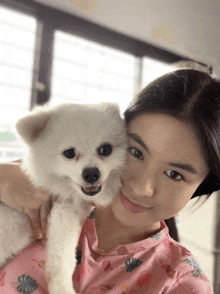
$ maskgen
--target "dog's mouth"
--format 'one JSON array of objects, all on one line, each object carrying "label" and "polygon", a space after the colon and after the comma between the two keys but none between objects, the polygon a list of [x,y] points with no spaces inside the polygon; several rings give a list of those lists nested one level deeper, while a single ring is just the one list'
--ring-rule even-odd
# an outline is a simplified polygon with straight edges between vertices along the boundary
[{"label": "dog's mouth", "polygon": [[102,188],[102,186],[100,185],[96,186],[86,187],[81,187],[81,191],[86,195],[90,196],[94,196],[100,192]]}]

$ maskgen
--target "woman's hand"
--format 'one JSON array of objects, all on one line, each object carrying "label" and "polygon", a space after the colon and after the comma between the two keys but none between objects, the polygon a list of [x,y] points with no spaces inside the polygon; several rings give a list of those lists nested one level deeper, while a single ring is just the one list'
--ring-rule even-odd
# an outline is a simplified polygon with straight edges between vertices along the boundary
[{"label": "woman's hand", "polygon": [[22,171],[20,167],[21,161],[17,161],[10,163],[4,163],[0,164],[0,201],[14,208],[19,211],[28,215],[30,219],[32,228],[33,234],[35,238],[40,239],[46,236],[47,222],[47,218],[49,214],[51,206],[51,196],[45,191],[41,189],[33,187],[28,178]]}]

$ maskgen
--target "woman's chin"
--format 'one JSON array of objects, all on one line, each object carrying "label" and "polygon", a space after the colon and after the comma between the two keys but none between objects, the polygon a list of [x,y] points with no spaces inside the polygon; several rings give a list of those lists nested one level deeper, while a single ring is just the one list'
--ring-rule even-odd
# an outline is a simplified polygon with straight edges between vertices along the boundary
[{"label": "woman's chin", "polygon": [[134,213],[122,205],[121,201],[119,196],[117,199],[115,199],[111,206],[114,217],[122,224],[125,226],[136,227],[136,228],[141,227],[139,228],[144,227],[149,224],[153,222],[154,222],[150,217],[149,213],[147,211],[143,211],[138,213]]}]

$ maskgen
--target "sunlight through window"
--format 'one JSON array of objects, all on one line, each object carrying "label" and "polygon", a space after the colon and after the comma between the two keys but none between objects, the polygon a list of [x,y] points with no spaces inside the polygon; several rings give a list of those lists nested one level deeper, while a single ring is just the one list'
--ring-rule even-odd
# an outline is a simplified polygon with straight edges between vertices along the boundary
[{"label": "sunlight through window", "polygon": [[142,78],[142,87],[144,87],[157,78],[165,74],[174,70],[174,68],[168,64],[152,59],[148,58],[149,57],[144,57],[143,59]]},{"label": "sunlight through window", "polygon": [[52,104],[57,104],[61,102],[86,103],[98,103],[104,101],[118,102],[122,112],[124,111],[131,100],[133,96],[135,85],[135,70],[136,60],[135,56],[86,40],[82,38],[71,35],[61,32],[56,32],[55,39],[55,45],[53,71],[52,88]]},{"label": "sunlight through window", "polygon": [[[54,105],[65,102],[80,103],[97,103],[105,101],[118,103],[122,114],[133,98],[136,89],[139,85],[140,69],[140,59],[131,54],[102,45],[74,35],[65,33],[57,30],[55,33],[53,59],[51,93],[51,104]],[[13,160],[22,157],[24,148],[16,133],[14,125],[18,119],[28,113],[30,107],[32,87],[32,79],[37,21],[34,17],[6,8],[0,8],[0,59],[1,63],[0,78],[0,161]],[[161,62],[144,57],[142,67],[142,87],[161,75],[174,69],[173,68]]]},{"label": "sunlight through window", "polygon": [[28,111],[30,106],[33,62],[35,45],[36,21],[33,17],[28,16],[19,12],[2,7],[0,10],[0,56],[1,60],[0,83],[0,161],[11,160],[20,158],[22,154],[22,143],[18,138],[14,126],[19,117],[25,115]]}]

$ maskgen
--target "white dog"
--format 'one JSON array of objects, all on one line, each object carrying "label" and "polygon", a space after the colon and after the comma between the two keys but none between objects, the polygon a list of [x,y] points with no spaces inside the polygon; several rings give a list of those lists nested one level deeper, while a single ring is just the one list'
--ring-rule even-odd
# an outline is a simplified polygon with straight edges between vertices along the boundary
[{"label": "white dog", "polygon": [[[47,239],[47,252],[46,275],[50,294],[74,294],[72,275],[76,264],[75,252],[82,223],[91,211],[92,205],[108,205],[118,193],[121,187],[120,174],[126,158],[126,153],[127,142],[124,122],[120,116],[118,106],[110,102],[94,105],[62,104],[52,108],[48,106],[38,107],[28,115],[20,119],[16,125],[17,131],[28,147],[27,157],[23,161],[22,168],[30,178],[34,186],[43,188],[56,197],[53,206],[49,219]],[[7,259],[18,253],[21,249],[33,241],[29,220],[26,216],[0,203],[0,268],[6,263]]]}]

